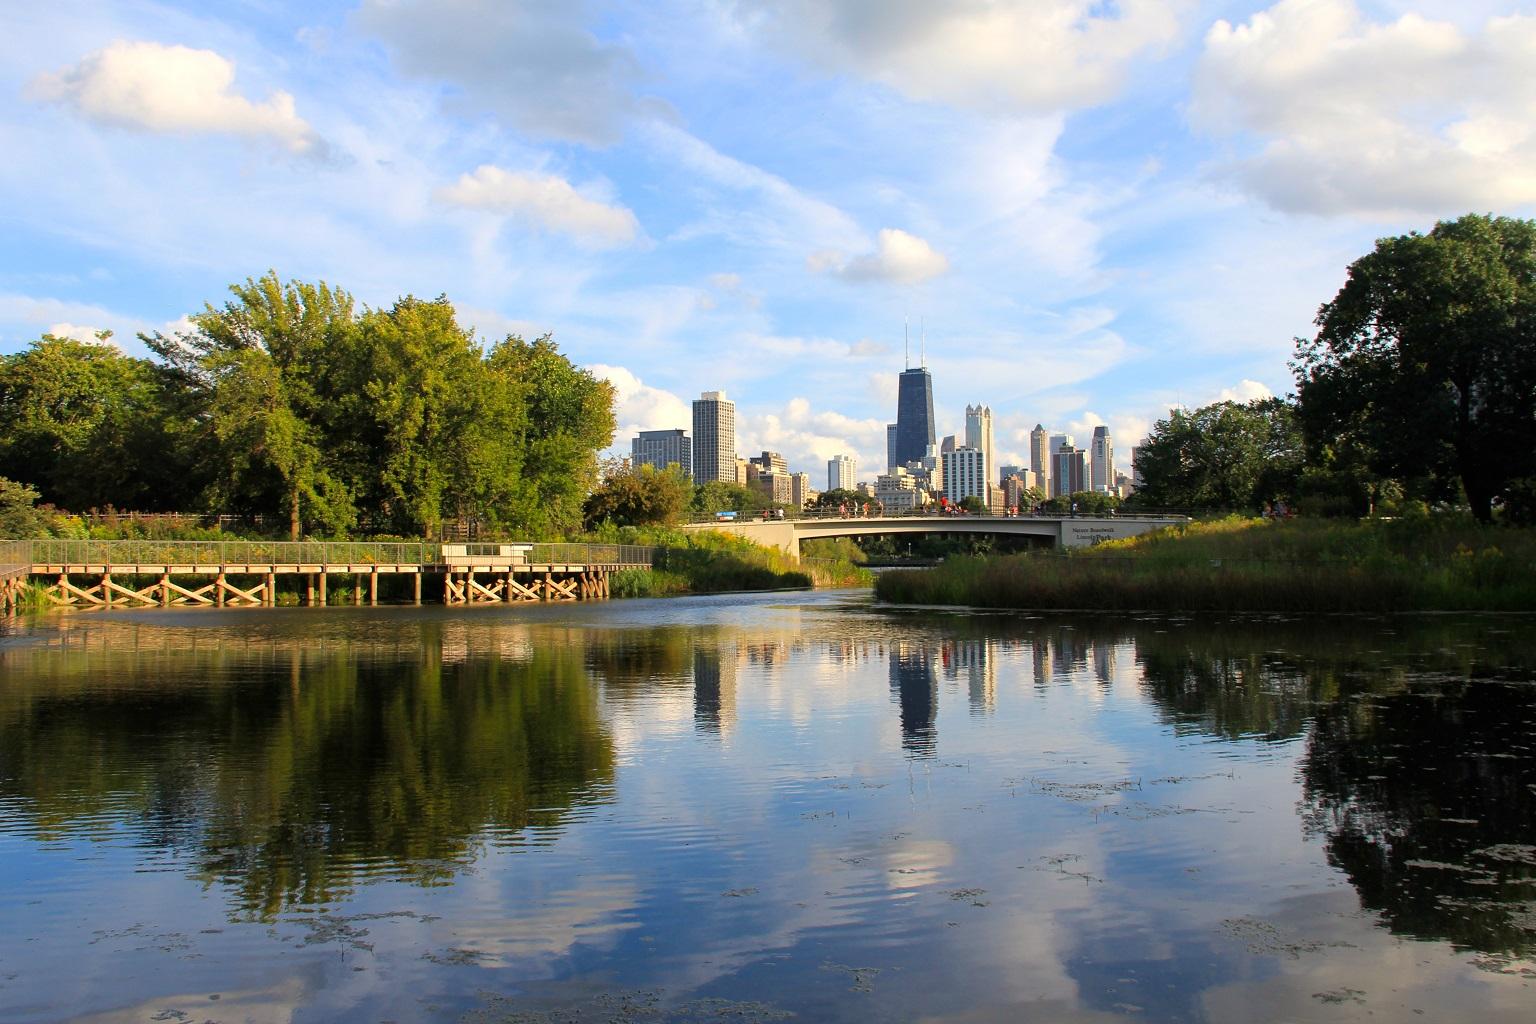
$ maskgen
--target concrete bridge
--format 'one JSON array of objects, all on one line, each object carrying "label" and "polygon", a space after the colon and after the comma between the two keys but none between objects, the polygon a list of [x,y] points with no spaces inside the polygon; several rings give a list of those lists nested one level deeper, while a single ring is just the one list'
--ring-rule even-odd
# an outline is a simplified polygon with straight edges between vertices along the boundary
[{"label": "concrete bridge", "polygon": [[1172,515],[1152,516],[1027,516],[1013,517],[962,515],[908,515],[871,518],[831,516],[776,519],[747,518],[746,512],[736,519],[707,521],[684,526],[684,530],[709,530],[744,537],[762,545],[776,547],[798,558],[802,540],[880,535],[971,534],[1036,537],[1049,546],[1081,547],[1189,522],[1188,517]]}]

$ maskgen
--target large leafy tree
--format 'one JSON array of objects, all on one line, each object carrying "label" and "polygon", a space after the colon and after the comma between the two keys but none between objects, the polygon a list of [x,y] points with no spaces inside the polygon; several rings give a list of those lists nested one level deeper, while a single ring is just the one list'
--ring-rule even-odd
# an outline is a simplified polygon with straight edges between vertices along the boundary
[{"label": "large leafy tree", "polygon": [[570,362],[547,334],[530,343],[511,335],[491,349],[486,360],[494,379],[492,385],[507,394],[520,396],[526,410],[526,425],[517,440],[523,463],[517,497],[508,506],[509,520],[540,535],[548,536],[577,529],[582,521],[584,501],[598,483],[598,451],[610,445],[616,428],[613,385]]},{"label": "large leafy tree", "polygon": [[0,359],[0,475],[37,487],[45,501],[78,511],[110,505],[139,509],[171,509],[188,496],[179,484],[174,447],[166,438],[176,419],[167,410],[159,372],[149,361],[124,355],[103,333],[95,344],[46,335],[23,351]]},{"label": "large leafy tree", "polygon": [[209,497],[219,507],[261,512],[282,510],[288,516],[290,535],[296,540],[306,520],[336,533],[353,524],[354,504],[342,466],[348,449],[339,443],[348,407],[343,398],[357,382],[355,323],[352,296],[323,283],[283,282],[271,270],[261,278],[230,286],[231,298],[221,309],[209,305],[191,319],[196,329],[167,336],[158,333],[142,338],[178,379],[191,405],[198,409],[205,433],[200,441],[216,466]]},{"label": "large leafy tree", "polygon": [[1351,264],[1346,285],[1318,312],[1316,337],[1298,340],[1295,364],[1301,413],[1313,461],[1325,460],[1337,449],[1357,453],[1350,462],[1364,474],[1418,484],[1424,498],[1449,497],[1460,489],[1477,518],[1489,520],[1494,502],[1536,472],[1536,221],[1470,215],[1438,224],[1428,235],[1412,234],[1378,240],[1374,250]]},{"label": "large leafy tree", "polygon": [[693,484],[676,463],[662,470],[646,463],[635,467],[621,459],[606,472],[602,483],[584,502],[584,524],[589,530],[607,522],[620,526],[667,525],[678,521],[693,494]]},{"label": "large leafy tree", "polygon": [[1156,423],[1147,440],[1137,448],[1137,471],[1143,481],[1134,496],[1137,507],[1199,509],[1256,510],[1267,501],[1289,497],[1301,465],[1301,438],[1292,404],[1272,397],[1245,403],[1224,401],[1190,411],[1177,409]]}]

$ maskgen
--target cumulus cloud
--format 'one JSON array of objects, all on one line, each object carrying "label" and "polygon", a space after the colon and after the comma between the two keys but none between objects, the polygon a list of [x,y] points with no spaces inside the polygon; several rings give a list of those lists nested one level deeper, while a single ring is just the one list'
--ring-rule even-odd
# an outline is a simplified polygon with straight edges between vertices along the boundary
[{"label": "cumulus cloud", "polygon": [[92,121],[148,132],[178,134],[229,134],[270,142],[294,154],[318,155],[324,148],[310,125],[297,115],[293,95],[278,90],[256,103],[234,92],[235,63],[213,51],[150,42],[121,40],[88,55],[75,65],[34,78],[29,93],[36,98],[66,105]]},{"label": "cumulus cloud", "polygon": [[1248,379],[1242,379],[1235,386],[1221,389],[1213,401],[1218,402],[1229,401],[1237,403],[1245,403],[1256,400],[1266,399],[1275,397],[1272,390],[1261,382]]},{"label": "cumulus cloud", "polygon": [[1388,24],[1367,21],[1352,0],[1283,0],[1238,26],[1219,20],[1208,32],[1195,83],[1191,114],[1194,124],[1213,133],[1249,134],[1263,143],[1259,151],[1226,169],[1237,181],[1276,208],[1298,212],[1391,216],[1413,213],[1441,215],[1473,208],[1504,208],[1536,201],[1536,16],[1491,17],[1478,32],[1409,13]]},{"label": "cumulus cloud", "polygon": [[870,478],[884,468],[885,422],[873,419],[856,419],[834,411],[816,411],[805,397],[794,397],[777,412],[738,414],[738,446],[743,453],[754,453],[764,450],[776,451],[784,455],[792,472],[808,472],[815,487],[824,487],[826,461],[839,454],[852,454],[858,458],[860,478]]},{"label": "cumulus cloud", "polygon": [[883,83],[916,100],[944,102],[993,112],[1051,112],[1085,107],[1114,97],[1134,59],[1160,50],[1175,40],[1190,0],[1125,0],[1109,5],[1092,0],[1011,0],[1007,2],[907,0],[736,0],[735,11],[740,27],[754,35],[763,35],[835,73],[851,72]]},{"label": "cumulus cloud", "polygon": [[624,367],[604,364],[592,364],[586,368],[597,377],[611,382],[616,390],[615,414],[618,425],[614,444],[621,451],[628,452],[631,438],[641,430],[684,429],[692,433],[692,406],[674,393],[645,384],[636,374]]},{"label": "cumulus cloud", "polygon": [[824,251],[809,256],[808,265],[812,270],[829,272],[849,282],[868,283],[918,284],[942,274],[949,269],[948,259],[924,240],[899,229],[888,228],[880,230],[875,251],[851,257],[835,251]]},{"label": "cumulus cloud", "polygon": [[488,211],[535,224],[547,230],[571,236],[584,244],[599,248],[613,248],[634,242],[639,230],[635,215],[629,209],[587,197],[559,176],[513,172],[491,165],[482,165],[472,173],[465,174],[453,185],[438,190],[438,197],[443,201],[466,208]]},{"label": "cumulus cloud", "polygon": [[356,25],[383,40],[404,73],[451,84],[464,104],[487,111],[528,134],[594,145],[610,145],[621,137],[626,120],[646,107],[631,91],[640,78],[639,65],[630,49],[598,40],[586,27],[588,4],[580,2],[554,4],[490,0],[365,0],[355,16]]},{"label": "cumulus cloud", "polygon": [[102,344],[117,347],[110,339],[110,333],[108,329],[109,338],[101,338],[104,329],[96,326],[80,325],[67,322],[59,322],[51,325],[47,328],[46,333],[55,337],[68,338],[85,343],[96,344]]}]

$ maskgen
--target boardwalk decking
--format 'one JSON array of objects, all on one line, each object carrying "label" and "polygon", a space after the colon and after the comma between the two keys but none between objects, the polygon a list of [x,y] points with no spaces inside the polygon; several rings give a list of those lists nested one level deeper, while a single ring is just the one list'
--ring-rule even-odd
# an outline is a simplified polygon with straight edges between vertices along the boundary
[{"label": "boardwalk decking", "polygon": [[377,604],[380,577],[410,578],[413,601],[421,604],[424,576],[441,576],[445,604],[606,598],[609,594],[609,576],[618,569],[651,567],[651,548],[627,545],[573,544],[440,544],[408,542],[152,541],[46,540],[0,542],[0,603],[13,609],[21,583],[30,577],[43,577],[51,603],[67,607],[137,607],[275,605],[280,577],[300,577],[306,604],[326,604],[333,577],[351,582],[354,602]]}]

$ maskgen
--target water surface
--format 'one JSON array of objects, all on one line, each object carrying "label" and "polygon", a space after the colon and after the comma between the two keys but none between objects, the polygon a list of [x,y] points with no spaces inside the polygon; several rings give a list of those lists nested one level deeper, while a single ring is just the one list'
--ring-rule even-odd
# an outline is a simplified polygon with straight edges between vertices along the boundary
[{"label": "water surface", "polygon": [[1536,989],[1536,622],[1501,616],[1313,619],[958,615],[876,609],[859,594],[824,593],[518,607],[149,611],[12,621],[0,640],[0,1021],[910,1021],[1530,1021]]}]

